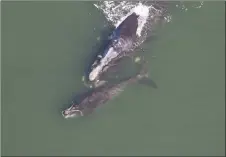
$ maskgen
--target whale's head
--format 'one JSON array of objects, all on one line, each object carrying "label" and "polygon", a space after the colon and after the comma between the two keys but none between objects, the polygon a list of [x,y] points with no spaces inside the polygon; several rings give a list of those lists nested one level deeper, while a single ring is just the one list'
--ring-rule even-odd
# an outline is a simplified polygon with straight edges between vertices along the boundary
[{"label": "whale's head", "polygon": [[67,119],[70,118],[79,117],[83,116],[83,114],[82,110],[80,110],[79,106],[75,104],[72,104],[71,106],[63,111],[62,112],[63,117]]}]

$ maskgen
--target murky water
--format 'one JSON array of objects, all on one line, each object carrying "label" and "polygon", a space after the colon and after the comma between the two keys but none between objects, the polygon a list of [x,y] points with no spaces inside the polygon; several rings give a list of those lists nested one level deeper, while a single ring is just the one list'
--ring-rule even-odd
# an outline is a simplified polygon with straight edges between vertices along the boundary
[{"label": "murky water", "polygon": [[61,115],[60,111],[68,106],[73,95],[85,88],[81,80],[88,57],[97,50],[100,43],[99,38],[100,34],[109,22],[101,11],[94,7],[92,2],[4,2],[2,6],[2,108],[2,155],[74,155],[188,155],[224,155],[225,139],[225,95],[225,52],[224,48],[225,38],[225,31],[224,2],[206,2],[197,10],[198,4],[193,2],[179,3],[177,7],[170,7],[171,21],[155,31],[156,37],[142,45],[145,51],[145,58],[149,61],[151,78],[158,84],[158,90],[137,84],[132,85],[128,88],[118,97],[101,108],[94,114],[86,118],[65,120]]}]

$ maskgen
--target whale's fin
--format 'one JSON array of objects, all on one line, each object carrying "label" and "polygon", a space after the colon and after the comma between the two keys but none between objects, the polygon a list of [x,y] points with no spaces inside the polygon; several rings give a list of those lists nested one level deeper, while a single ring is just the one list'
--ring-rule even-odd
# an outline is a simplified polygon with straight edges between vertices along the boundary
[{"label": "whale's fin", "polygon": [[137,82],[144,85],[152,86],[150,87],[157,89],[158,88],[157,85],[152,79],[146,77],[141,79]]},{"label": "whale's fin", "polygon": [[157,88],[157,84],[151,79],[149,77],[147,66],[147,62],[143,57],[143,62],[141,64],[142,68],[141,66],[141,70],[137,76],[138,78],[138,83],[150,86],[156,89]]}]

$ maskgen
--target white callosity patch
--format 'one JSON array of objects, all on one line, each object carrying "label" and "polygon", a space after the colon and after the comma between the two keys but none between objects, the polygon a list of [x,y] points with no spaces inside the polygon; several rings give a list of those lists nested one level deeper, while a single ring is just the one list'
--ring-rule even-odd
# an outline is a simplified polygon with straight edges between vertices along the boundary
[{"label": "white callosity patch", "polygon": [[118,43],[115,43],[113,47],[110,47],[106,53],[106,55],[101,59],[99,64],[93,69],[89,75],[89,79],[90,81],[94,81],[98,76],[102,71],[103,73],[103,68],[107,65],[112,61],[112,59],[116,58],[120,53],[120,52],[128,50],[131,46],[131,44],[132,44],[130,40],[126,40],[121,38],[116,42]]},{"label": "white callosity patch", "polygon": [[101,59],[100,64],[92,70],[90,74],[89,75],[89,79],[90,81],[94,81],[98,76],[102,70],[104,66],[108,64],[112,59],[118,56],[118,54],[114,49],[112,46],[111,49],[110,47],[105,57]]}]

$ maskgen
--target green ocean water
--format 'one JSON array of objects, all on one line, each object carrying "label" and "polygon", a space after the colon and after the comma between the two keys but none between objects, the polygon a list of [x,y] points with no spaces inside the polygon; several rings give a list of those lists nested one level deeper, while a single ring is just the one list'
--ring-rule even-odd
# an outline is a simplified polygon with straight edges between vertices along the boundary
[{"label": "green ocean water", "polygon": [[[1,147],[2,155],[50,155],[54,156],[98,155],[211,155],[224,155],[225,151],[225,38],[225,15],[224,2],[205,2],[202,8],[198,9],[191,8],[187,12],[172,8],[172,22],[166,24],[158,30],[156,39],[142,45],[145,50],[145,57],[149,62],[149,71],[152,78],[158,85],[158,90],[137,84],[131,85],[118,97],[97,110],[93,115],[80,119],[63,119],[61,112],[70,102],[73,95],[85,87],[81,81],[87,59],[96,49],[99,43],[97,39],[106,20],[104,16],[93,6],[93,2],[2,2],[1,15],[2,22],[1,65],[2,76],[1,131]],[[187,2],[188,6],[193,2]]]}]

